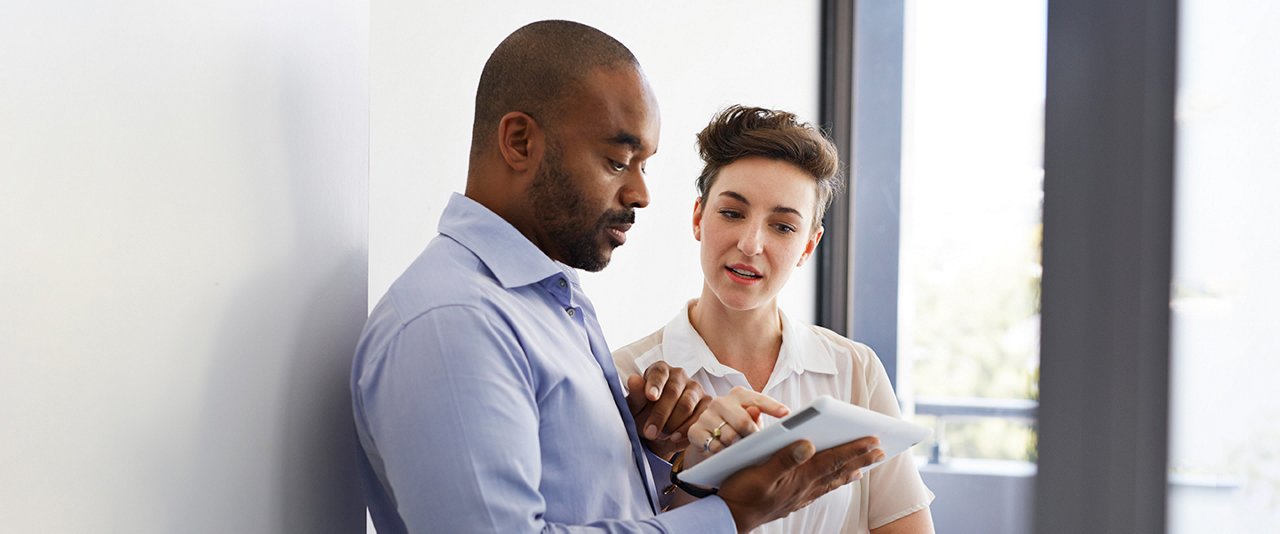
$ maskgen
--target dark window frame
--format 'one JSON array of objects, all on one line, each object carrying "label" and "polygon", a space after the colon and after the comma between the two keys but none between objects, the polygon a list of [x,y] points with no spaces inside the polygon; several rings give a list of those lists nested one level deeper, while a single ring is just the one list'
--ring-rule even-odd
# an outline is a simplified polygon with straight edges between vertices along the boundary
[{"label": "dark window frame", "polygon": [[[818,280],[815,317],[817,324],[872,346],[883,363],[893,386],[897,386],[897,345],[899,228],[904,5],[900,2],[827,1],[823,2],[820,120],[836,141],[848,183],[845,194],[838,196],[824,218],[824,244],[817,250]],[[875,313],[857,313],[872,309]]]}]

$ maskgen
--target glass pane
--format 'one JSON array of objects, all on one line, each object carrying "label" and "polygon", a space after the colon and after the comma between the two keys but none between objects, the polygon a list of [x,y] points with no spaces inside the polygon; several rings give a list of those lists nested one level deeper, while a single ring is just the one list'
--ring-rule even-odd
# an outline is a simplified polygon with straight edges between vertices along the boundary
[{"label": "glass pane", "polygon": [[938,497],[933,510],[941,532],[1029,532],[1035,455],[1035,406],[1039,352],[1039,308],[1046,16],[1045,0],[984,0],[978,1],[908,0],[905,41],[899,315],[899,393],[918,422],[935,427],[935,442],[929,444],[930,460],[922,469]]},{"label": "glass pane", "polygon": [[1276,305],[1280,298],[1280,211],[1273,206],[1280,195],[1280,99],[1280,35],[1274,30],[1280,19],[1280,4],[1271,0],[1184,0],[1181,4],[1174,247],[1172,317],[1172,369],[1168,511],[1170,532],[1280,533],[1280,402],[1274,392],[1280,373],[1280,339],[1273,334],[1280,321]]}]

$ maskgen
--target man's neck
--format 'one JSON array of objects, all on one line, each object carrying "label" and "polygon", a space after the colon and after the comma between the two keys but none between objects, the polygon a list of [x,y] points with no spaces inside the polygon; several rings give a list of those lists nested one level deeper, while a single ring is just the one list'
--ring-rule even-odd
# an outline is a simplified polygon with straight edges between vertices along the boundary
[{"label": "man's neck", "polygon": [[464,195],[486,208],[510,224],[536,247],[553,260],[562,261],[563,255],[551,247],[552,242],[535,222],[536,218],[525,194],[514,194],[503,188],[503,181],[490,177],[478,177],[473,173],[484,172],[473,167],[469,173]]}]

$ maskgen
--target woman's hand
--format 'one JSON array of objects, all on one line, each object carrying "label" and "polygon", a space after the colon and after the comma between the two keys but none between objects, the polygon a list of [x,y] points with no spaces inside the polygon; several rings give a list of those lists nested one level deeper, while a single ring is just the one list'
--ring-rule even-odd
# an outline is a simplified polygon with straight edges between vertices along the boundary
[{"label": "woman's hand", "polygon": [[743,438],[759,430],[759,417],[761,413],[780,418],[785,416],[790,412],[788,407],[770,397],[743,387],[734,387],[728,395],[714,398],[689,429],[687,434],[689,441],[684,458],[686,468],[694,465]]}]

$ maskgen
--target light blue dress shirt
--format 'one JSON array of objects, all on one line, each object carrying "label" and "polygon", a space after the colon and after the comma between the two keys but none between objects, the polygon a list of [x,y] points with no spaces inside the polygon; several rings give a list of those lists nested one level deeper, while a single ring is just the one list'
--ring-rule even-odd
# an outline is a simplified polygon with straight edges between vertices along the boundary
[{"label": "light blue dress shirt", "polygon": [[593,307],[580,288],[576,271],[550,259],[507,222],[469,198],[454,194],[442,216],[438,236],[396,282],[371,313],[356,350],[351,383],[355,421],[359,439],[360,474],[370,512],[379,533],[418,532],[472,533],[569,532],[734,532],[733,520],[724,502],[713,496],[663,514],[652,477],[665,481],[671,467],[641,446]]}]

